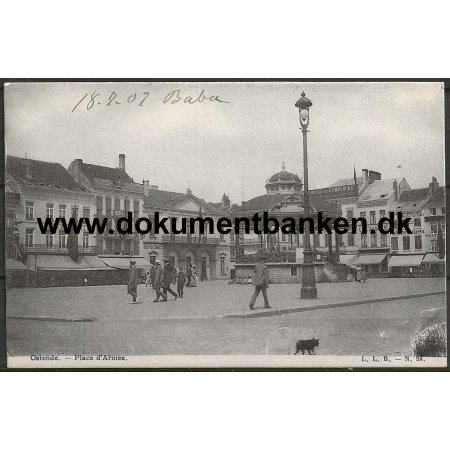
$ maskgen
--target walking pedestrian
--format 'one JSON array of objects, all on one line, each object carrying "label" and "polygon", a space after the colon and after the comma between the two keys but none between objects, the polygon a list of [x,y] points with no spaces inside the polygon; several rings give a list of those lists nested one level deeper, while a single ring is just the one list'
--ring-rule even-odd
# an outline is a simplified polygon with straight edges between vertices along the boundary
[{"label": "walking pedestrian", "polygon": [[184,287],[186,280],[186,276],[183,270],[180,266],[177,278],[177,288],[178,296],[181,298],[183,298],[183,293]]},{"label": "walking pedestrian", "polygon": [[192,272],[190,284],[191,287],[195,287],[197,286],[198,278],[197,274],[196,267],[197,266],[193,265],[191,271],[192,269]]},{"label": "walking pedestrian", "polygon": [[186,283],[186,287],[190,287],[192,275],[192,268],[190,264],[189,265],[186,271],[186,277],[187,281]]},{"label": "walking pedestrian", "polygon": [[259,294],[262,291],[264,299],[264,308],[272,308],[269,304],[267,294],[267,290],[269,286],[269,281],[268,268],[264,261],[264,257],[259,257],[259,263],[255,266],[253,279],[253,283],[255,287],[255,290],[250,302],[249,306],[250,310],[254,310],[254,305]]},{"label": "walking pedestrian", "polygon": [[138,303],[139,297],[137,297],[137,287],[139,283],[139,276],[135,261],[130,261],[130,267],[128,275],[128,294],[132,295],[132,300],[129,304],[134,304]]},{"label": "walking pedestrian", "polygon": [[156,299],[152,302],[159,302],[160,297],[164,298],[160,301],[167,301],[167,295],[163,292],[161,292],[161,288],[163,285],[163,270],[161,266],[161,262],[158,260],[155,262],[154,279],[153,285],[156,292]]},{"label": "walking pedestrian", "polygon": [[167,292],[171,293],[174,297],[174,301],[175,300],[177,299],[177,295],[171,288],[171,284],[173,280],[173,272],[174,268],[172,267],[170,263],[166,263],[164,270],[163,279],[163,291],[166,296],[166,300],[167,298]]},{"label": "walking pedestrian", "polygon": [[146,287],[148,287],[150,283],[150,272],[147,272],[145,278],[145,283]]},{"label": "walking pedestrian", "polygon": [[152,265],[151,269],[150,270],[150,282],[153,287],[154,287],[155,283],[155,265]]}]

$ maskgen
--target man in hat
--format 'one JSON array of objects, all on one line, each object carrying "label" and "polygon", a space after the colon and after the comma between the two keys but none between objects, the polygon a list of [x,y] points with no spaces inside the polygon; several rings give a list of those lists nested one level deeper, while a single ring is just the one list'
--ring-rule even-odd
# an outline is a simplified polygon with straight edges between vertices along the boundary
[{"label": "man in hat", "polygon": [[254,309],[254,305],[259,294],[262,290],[264,301],[264,308],[271,308],[268,301],[267,293],[267,289],[269,285],[269,281],[268,268],[264,261],[265,261],[264,257],[259,257],[259,263],[255,267],[254,272],[253,283],[255,287],[255,290],[250,302],[249,307],[252,311]]},{"label": "man in hat", "polygon": [[161,266],[161,262],[158,260],[155,261],[154,277],[154,281],[153,285],[156,292],[156,298],[153,302],[160,302],[159,298],[162,296],[163,299],[160,301],[167,301],[167,296],[165,293],[161,292],[161,288],[163,284],[163,270]]},{"label": "man in hat", "polygon": [[129,303],[134,304],[138,303],[137,291],[137,287],[139,282],[138,278],[138,270],[136,266],[136,262],[134,261],[130,261],[130,267],[128,275],[128,292],[132,297],[132,301]]},{"label": "man in hat", "polygon": [[183,296],[184,286],[186,282],[186,276],[184,272],[182,267],[180,267],[179,270],[177,277],[177,290],[179,298],[182,298]]},{"label": "man in hat", "polygon": [[167,298],[167,292],[168,292],[174,296],[174,300],[178,299],[177,298],[177,294],[171,289],[171,284],[173,280],[173,273],[174,269],[172,265],[168,262],[165,266],[164,270],[163,279],[163,292],[166,296],[166,300]]}]

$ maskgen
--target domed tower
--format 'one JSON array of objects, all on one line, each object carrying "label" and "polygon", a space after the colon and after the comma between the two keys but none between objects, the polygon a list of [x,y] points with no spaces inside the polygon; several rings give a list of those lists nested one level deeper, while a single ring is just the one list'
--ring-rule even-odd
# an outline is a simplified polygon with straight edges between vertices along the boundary
[{"label": "domed tower", "polygon": [[298,174],[294,174],[286,171],[284,161],[283,163],[281,171],[271,176],[267,181],[265,186],[268,194],[284,193],[285,194],[298,194],[302,192],[303,184],[301,178],[299,178]]}]

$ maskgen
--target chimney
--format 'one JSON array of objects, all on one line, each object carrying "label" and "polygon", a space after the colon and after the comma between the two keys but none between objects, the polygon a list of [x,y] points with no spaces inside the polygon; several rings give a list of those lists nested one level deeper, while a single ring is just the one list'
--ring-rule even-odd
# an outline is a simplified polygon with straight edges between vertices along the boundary
[{"label": "chimney", "polygon": [[396,203],[398,200],[398,185],[396,180],[394,179],[393,185],[394,195],[394,199]]},{"label": "chimney", "polygon": [[224,193],[222,199],[222,207],[229,207],[231,203],[229,197],[229,196]]},{"label": "chimney", "polygon": [[31,169],[31,163],[27,161],[25,164],[26,173],[26,177],[28,178],[32,178]]},{"label": "chimney", "polygon": [[368,169],[362,169],[362,184],[363,186],[367,186],[369,184],[369,180]]},{"label": "chimney", "polygon": [[81,177],[82,161],[83,163],[82,159],[75,159],[73,162],[73,172],[72,174],[75,180],[75,181],[79,182],[81,181]]},{"label": "chimney", "polygon": [[432,178],[432,182],[429,185],[429,190],[431,197],[434,197],[439,187],[439,183],[437,181],[436,177],[433,176]]},{"label": "chimney", "polygon": [[369,171],[368,175],[369,183],[370,184],[372,184],[374,181],[381,180],[381,173],[373,171]]},{"label": "chimney", "polygon": [[150,188],[149,184],[149,180],[143,180],[143,184],[144,196],[149,196],[149,192]]},{"label": "chimney", "polygon": [[124,171],[125,171],[125,154],[119,154],[119,168]]}]

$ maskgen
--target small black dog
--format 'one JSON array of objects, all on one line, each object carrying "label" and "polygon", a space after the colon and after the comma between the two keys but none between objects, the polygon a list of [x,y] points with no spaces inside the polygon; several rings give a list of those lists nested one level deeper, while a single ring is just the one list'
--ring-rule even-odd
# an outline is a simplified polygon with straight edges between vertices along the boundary
[{"label": "small black dog", "polygon": [[298,340],[296,344],[296,352],[293,354],[296,355],[301,351],[304,356],[306,350],[311,356],[311,351],[314,351],[315,347],[319,345],[319,339],[311,338],[313,339],[305,340]]}]

